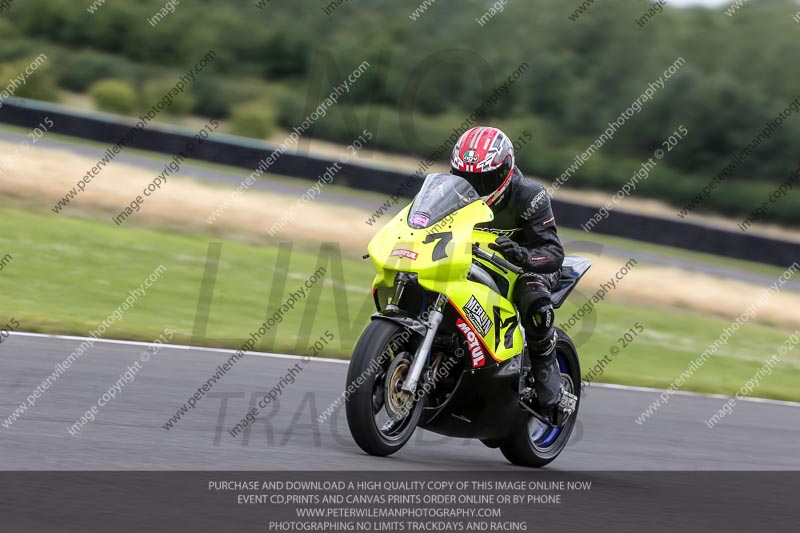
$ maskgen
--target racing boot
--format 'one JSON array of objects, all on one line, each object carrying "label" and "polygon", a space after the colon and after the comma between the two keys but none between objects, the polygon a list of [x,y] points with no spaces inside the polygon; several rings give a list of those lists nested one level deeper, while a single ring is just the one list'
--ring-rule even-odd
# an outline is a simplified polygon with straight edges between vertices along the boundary
[{"label": "racing boot", "polygon": [[555,349],[557,340],[557,334],[554,330],[550,337],[538,342],[528,342],[531,364],[531,369],[527,381],[532,382],[535,395],[535,402],[527,402],[535,405],[535,409],[545,422],[556,427],[562,427],[570,415],[574,413],[577,401],[576,397],[564,389],[559,366],[556,357]]}]

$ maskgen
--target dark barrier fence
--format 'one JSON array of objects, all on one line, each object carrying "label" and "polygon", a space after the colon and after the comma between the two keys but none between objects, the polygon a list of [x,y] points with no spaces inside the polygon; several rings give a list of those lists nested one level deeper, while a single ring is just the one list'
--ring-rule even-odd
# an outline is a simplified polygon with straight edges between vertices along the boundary
[{"label": "dark barrier fence", "polygon": [[[754,261],[786,268],[800,258],[800,244],[768,237],[746,234],[701,224],[653,216],[615,211],[595,228],[594,232],[733,258]],[[110,146],[127,136],[135,122],[124,122],[111,115],[80,112],[52,104],[14,98],[5,102],[0,111],[0,122],[32,129],[48,115],[54,122],[53,133],[106,143]],[[390,195],[401,189],[400,196],[411,197],[419,187],[413,174],[398,172],[375,166],[348,163],[343,165],[336,183],[358,189]],[[270,155],[271,149],[260,142],[230,136],[216,135],[218,140],[208,140],[190,154],[194,159],[254,170],[262,159]],[[192,134],[185,129],[149,125],[126,146],[132,148],[174,155],[184,150]],[[313,180],[318,179],[335,160],[317,157],[284,153],[269,167],[269,173]],[[560,226],[577,229],[595,215],[597,208],[561,200],[553,200],[554,211]]]}]

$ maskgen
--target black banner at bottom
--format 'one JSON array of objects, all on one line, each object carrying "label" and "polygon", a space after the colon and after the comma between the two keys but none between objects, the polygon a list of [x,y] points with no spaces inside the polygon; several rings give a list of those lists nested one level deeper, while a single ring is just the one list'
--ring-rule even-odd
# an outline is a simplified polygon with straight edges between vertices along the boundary
[{"label": "black banner at bottom", "polygon": [[0,472],[0,530],[12,532],[156,532],[160,531],[261,533],[266,532],[349,532],[368,531],[399,532],[568,531],[762,531],[779,532],[800,530],[796,500],[800,491],[800,472],[560,472],[534,470],[511,472]]}]

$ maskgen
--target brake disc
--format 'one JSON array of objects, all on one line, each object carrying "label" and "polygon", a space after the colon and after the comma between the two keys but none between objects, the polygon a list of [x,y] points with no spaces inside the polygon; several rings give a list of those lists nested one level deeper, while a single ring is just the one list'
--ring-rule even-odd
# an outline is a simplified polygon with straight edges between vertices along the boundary
[{"label": "brake disc", "polygon": [[411,366],[411,354],[407,352],[403,352],[395,357],[387,371],[384,387],[385,391],[385,399],[384,403],[386,412],[390,419],[397,421],[407,416],[411,411],[413,404],[413,395],[401,389],[406,380]]}]

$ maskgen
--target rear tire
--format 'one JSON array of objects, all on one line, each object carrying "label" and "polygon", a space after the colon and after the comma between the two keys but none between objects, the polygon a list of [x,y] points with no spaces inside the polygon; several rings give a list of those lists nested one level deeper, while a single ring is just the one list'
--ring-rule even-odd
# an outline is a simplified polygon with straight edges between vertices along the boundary
[{"label": "rear tire", "polygon": [[[401,449],[413,435],[423,410],[425,398],[421,396],[413,405],[409,413],[388,430],[384,431],[387,423],[379,424],[376,418],[385,409],[385,380],[391,378],[386,375],[390,367],[397,369],[397,365],[392,365],[393,361],[404,353],[414,355],[420,336],[389,320],[377,319],[371,322],[361,336],[354,350],[347,374],[347,388],[352,386],[356,389],[346,400],[346,416],[351,435],[360,448],[369,454],[377,456],[388,456]],[[395,350],[391,349],[392,341],[399,338]],[[381,359],[382,353],[387,355]]]},{"label": "rear tire", "polygon": [[562,374],[562,379],[568,376],[567,385],[572,387],[571,392],[578,397],[577,408],[560,430],[542,428],[543,424],[530,414],[521,418],[522,420],[509,439],[499,447],[504,456],[512,463],[516,465],[530,467],[542,467],[553,461],[563,450],[567,444],[574,428],[577,418],[580,405],[581,383],[580,365],[576,348],[566,333],[559,329],[556,348],[557,358]]}]

